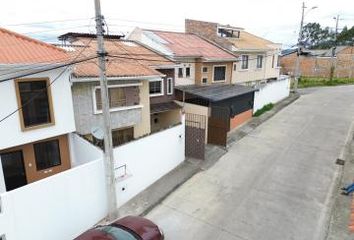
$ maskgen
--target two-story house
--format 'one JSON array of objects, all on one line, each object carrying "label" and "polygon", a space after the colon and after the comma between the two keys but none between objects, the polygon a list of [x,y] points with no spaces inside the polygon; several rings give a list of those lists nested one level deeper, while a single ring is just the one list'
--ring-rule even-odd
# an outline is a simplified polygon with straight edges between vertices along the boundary
[{"label": "two-story house", "polygon": [[74,155],[70,146],[70,136],[75,130],[75,125],[70,83],[70,69],[62,65],[70,60],[66,52],[61,49],[37,40],[0,28],[0,151],[0,193],[12,190],[71,168]]},{"label": "two-story house", "polygon": [[[107,35],[104,42],[107,55],[106,75],[108,83],[113,145],[118,146],[133,140],[176,124],[181,123],[181,108],[171,100],[173,96],[175,63],[167,58],[134,41],[123,40],[116,36]],[[73,68],[73,72],[71,77],[75,118],[78,133],[94,143],[97,139],[93,138],[92,130],[102,127],[102,112],[101,93],[99,83],[99,69],[95,60],[76,64]],[[58,37],[71,55],[81,51],[84,56],[89,56],[96,51],[97,43],[94,35],[74,33],[69,33]]]},{"label": "two-story house", "polygon": [[248,85],[255,85],[261,82],[267,82],[267,80],[274,80],[279,78],[280,70],[280,63],[279,58],[281,49],[281,45],[252,34],[239,27],[235,27],[228,25],[223,25],[216,23],[185,19],[185,29],[186,33],[194,33],[218,44],[231,51],[239,56],[238,62],[234,64],[234,72],[232,82],[235,83],[240,83]]},{"label": "two-story house", "polygon": [[[129,38],[140,42],[179,62],[181,66],[176,68],[175,73],[176,87],[175,85],[176,98],[184,108],[184,111],[189,114],[193,114],[197,113],[205,116],[207,128],[205,132],[205,141],[211,143],[219,143],[226,144],[226,133],[237,127],[252,117],[253,99],[253,89],[238,85],[233,84],[233,78],[235,71],[238,58],[233,52],[211,41],[192,33],[176,32],[143,29],[135,28],[129,36]],[[220,142],[220,132],[224,133]]]}]

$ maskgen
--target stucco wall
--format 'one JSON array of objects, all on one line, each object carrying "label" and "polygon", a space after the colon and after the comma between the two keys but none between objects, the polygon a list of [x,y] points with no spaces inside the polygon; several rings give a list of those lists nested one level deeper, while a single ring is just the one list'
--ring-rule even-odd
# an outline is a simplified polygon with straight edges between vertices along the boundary
[{"label": "stucco wall", "polygon": [[[208,63],[204,62],[202,63],[197,63],[196,66],[196,75],[195,80],[196,84],[202,84],[202,78],[206,77],[208,80],[208,84],[228,83],[231,83],[233,71],[233,62],[218,62]],[[226,81],[222,82],[223,81],[215,82],[213,81],[214,67],[215,66],[226,66]],[[208,72],[207,73],[203,73],[202,71],[203,67],[207,67],[208,68]]]},{"label": "stucco wall", "polygon": [[[92,82],[88,83],[74,83],[72,87],[73,99],[74,104],[75,120],[77,128],[77,132],[84,135],[86,134],[90,134],[92,127],[98,126],[102,127],[103,123],[103,118],[102,114],[94,114],[93,90],[95,86],[99,86],[99,82]],[[115,129],[139,124],[142,120],[143,108],[139,108],[120,111],[111,111],[111,123],[112,129]],[[113,81],[108,83],[111,85],[117,85],[132,82],[125,82]],[[142,96],[140,96],[141,103],[143,100]],[[141,91],[139,94],[141,95]]]},{"label": "stucco wall", "polygon": [[139,94],[141,103],[140,104],[144,107],[141,109],[140,120],[135,126],[134,129],[134,137],[137,138],[148,134],[151,132],[150,119],[150,106],[149,85],[149,81],[142,81],[142,87],[141,85]]},{"label": "stucco wall", "polygon": [[[67,71],[50,86],[52,98],[55,123],[54,125],[46,127],[22,132],[20,124],[20,112],[17,112],[5,120],[0,125],[0,150],[25,144],[44,139],[69,133],[75,131],[75,124],[73,106],[69,78],[69,72]],[[1,119],[20,107],[17,103],[15,85],[14,81],[8,81],[0,84],[0,94],[2,101],[0,105],[0,119]],[[60,73],[63,69],[57,69],[48,72],[31,75],[31,78],[45,78],[49,77],[52,82]]]}]

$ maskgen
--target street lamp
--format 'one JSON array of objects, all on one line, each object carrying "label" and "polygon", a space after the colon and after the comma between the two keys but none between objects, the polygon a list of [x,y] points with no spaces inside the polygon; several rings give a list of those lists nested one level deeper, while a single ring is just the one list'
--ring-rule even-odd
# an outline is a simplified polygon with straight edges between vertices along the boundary
[{"label": "street lamp", "polygon": [[311,7],[305,14],[305,8],[308,8],[305,6],[305,2],[303,2],[302,7],[302,15],[301,19],[299,35],[298,39],[297,50],[297,55],[295,73],[294,91],[295,93],[297,92],[298,82],[300,75],[300,58],[302,42],[302,38],[304,18],[311,10],[318,8],[319,7],[315,6]]}]

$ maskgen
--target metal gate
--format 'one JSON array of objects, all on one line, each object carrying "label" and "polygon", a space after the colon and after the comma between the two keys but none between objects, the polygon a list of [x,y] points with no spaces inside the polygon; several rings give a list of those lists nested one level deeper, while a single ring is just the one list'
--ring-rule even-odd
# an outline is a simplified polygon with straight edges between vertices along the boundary
[{"label": "metal gate", "polygon": [[208,120],[208,143],[216,145],[226,146],[227,142],[227,134],[230,129],[230,109],[227,107],[212,106],[210,116]]},{"label": "metal gate", "polygon": [[202,115],[187,113],[185,115],[185,146],[186,156],[188,157],[205,160],[205,141],[206,121],[206,117]]}]

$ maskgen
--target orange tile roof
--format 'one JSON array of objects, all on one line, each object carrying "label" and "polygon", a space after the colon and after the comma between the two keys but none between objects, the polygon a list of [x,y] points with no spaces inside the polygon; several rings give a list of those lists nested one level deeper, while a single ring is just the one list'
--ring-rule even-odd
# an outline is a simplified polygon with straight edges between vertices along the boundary
[{"label": "orange tile roof", "polygon": [[[155,69],[156,66],[163,65],[170,65],[173,69],[174,62],[134,41],[123,40],[105,39],[105,48],[108,55],[107,59],[106,72],[108,77],[130,77],[163,75]],[[98,63],[97,58],[89,61],[77,64],[74,67],[74,75],[77,77],[97,77],[99,73]],[[79,45],[84,46],[89,45],[82,52],[82,47],[73,47],[77,50],[70,54],[74,56],[81,51],[83,56],[92,56],[96,54],[97,44],[96,40],[90,40],[90,38],[78,38],[75,42],[71,43],[75,46]],[[112,56],[120,56],[118,57],[114,57]]]},{"label": "orange tile roof", "polygon": [[265,50],[271,50],[275,48],[271,46],[276,44],[272,42],[263,38],[257,36],[245,31],[241,31],[240,33],[240,37],[239,39],[235,38],[228,38],[228,41],[232,43],[234,46],[240,50],[260,50],[258,49]]},{"label": "orange tile roof", "polygon": [[49,44],[43,42],[8,30],[0,27],[0,64],[30,64],[47,63],[51,63],[64,62],[69,60],[69,55],[63,50],[59,48]]},{"label": "orange tile roof", "polygon": [[153,30],[143,30],[146,31],[152,32],[161,38],[166,41],[165,46],[169,48],[175,55],[177,57],[182,57],[189,56],[193,57],[198,56],[209,59],[235,59],[236,57],[227,51],[194,34],[177,32],[173,32]]}]

